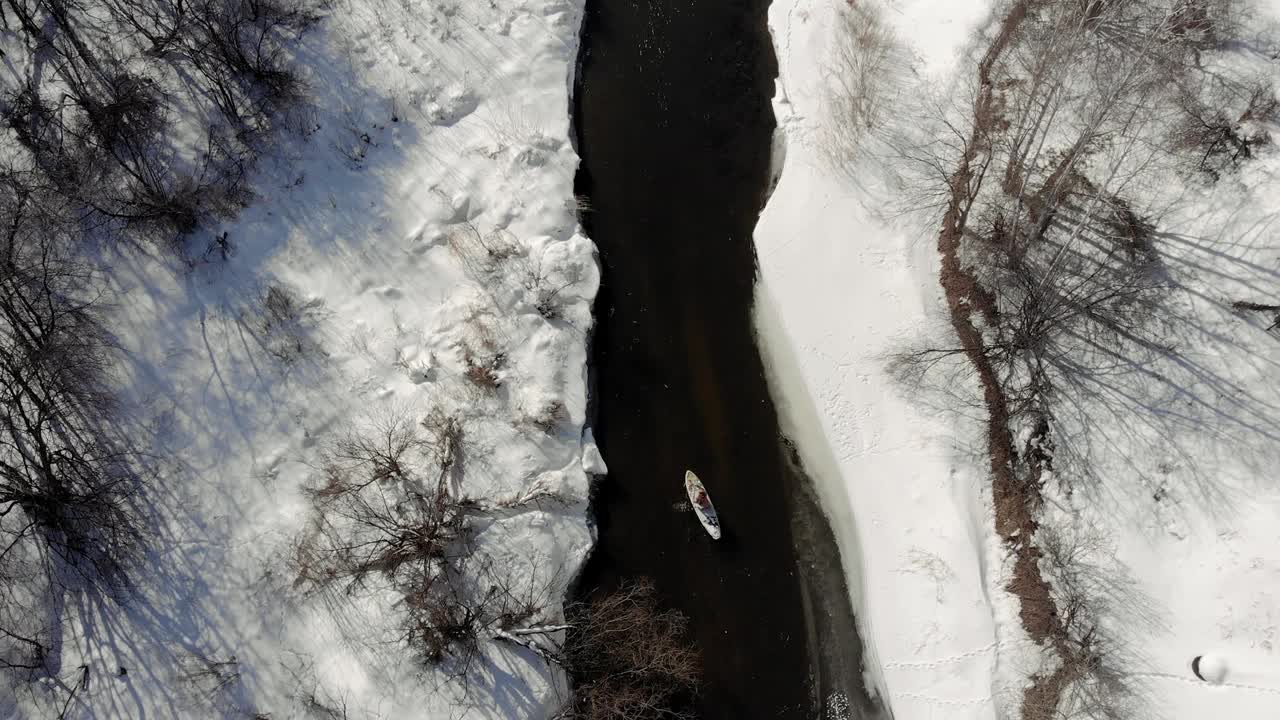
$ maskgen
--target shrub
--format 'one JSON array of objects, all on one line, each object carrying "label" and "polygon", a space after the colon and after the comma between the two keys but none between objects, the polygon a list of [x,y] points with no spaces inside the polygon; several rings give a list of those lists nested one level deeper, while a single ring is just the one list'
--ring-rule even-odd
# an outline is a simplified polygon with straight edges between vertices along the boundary
[{"label": "shrub", "polygon": [[257,319],[257,329],[261,334],[263,347],[275,358],[286,364],[291,364],[303,358],[321,352],[315,336],[323,308],[323,301],[318,299],[303,301],[292,288],[281,284],[270,284],[262,297]]},{"label": "shrub", "polygon": [[700,655],[687,639],[687,619],[679,611],[659,609],[653,585],[645,579],[622,586],[616,591],[571,607],[565,612],[571,623],[566,631],[562,654],[563,664],[574,678],[574,696],[563,716],[574,720],[648,720],[660,718],[692,718],[692,712],[679,706],[682,697],[696,691],[701,675]]}]

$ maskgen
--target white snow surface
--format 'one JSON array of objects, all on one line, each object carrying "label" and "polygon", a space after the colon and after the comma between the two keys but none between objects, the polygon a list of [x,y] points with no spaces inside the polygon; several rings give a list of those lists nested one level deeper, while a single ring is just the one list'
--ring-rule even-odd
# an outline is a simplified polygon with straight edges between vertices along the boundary
[{"label": "white snow surface", "polygon": [[[338,0],[298,50],[315,121],[306,138],[284,131],[253,177],[254,203],[237,218],[192,241],[197,248],[224,231],[236,250],[229,259],[185,264],[138,250],[114,260],[117,302],[111,325],[124,347],[131,407],[151,430],[164,492],[158,510],[168,518],[146,572],[135,579],[139,596],[120,606],[83,610],[86,622],[66,629],[61,661],[67,690],[90,671],[65,716],[72,718],[397,718],[531,718],[548,716],[563,700],[563,682],[531,653],[489,642],[467,688],[447,680],[394,639],[398,614],[393,595],[326,604],[295,589],[290,544],[306,526],[310,510],[302,490],[325,443],[396,408],[418,416],[437,406],[463,414],[466,463],[462,492],[495,503],[545,492],[559,499],[501,515],[479,533],[475,549],[492,557],[514,584],[544,587],[547,622],[559,618],[562,592],[594,540],[586,522],[587,471],[604,472],[594,443],[584,458],[586,340],[598,275],[593,245],[577,228],[572,184],[578,160],[570,141],[569,94],[584,0],[493,0],[485,2],[406,3]],[[301,352],[290,362],[260,321],[262,298],[269,286],[288,287],[304,304]],[[24,683],[0,690],[0,718],[58,717],[68,693]],[[476,387],[463,376],[465,353],[504,356],[496,392]],[[501,250],[492,263],[471,229]]]},{"label": "white snow surface", "polygon": [[[757,293],[758,325],[785,432],[794,435],[837,535],[867,652],[867,669],[899,718],[995,718],[997,642],[1018,642],[1016,606],[998,596],[1001,550],[989,531],[990,513],[982,498],[983,473],[976,430],[948,424],[943,416],[914,405],[887,375],[887,357],[936,321],[942,302],[932,245],[877,221],[863,206],[864,197],[829,169],[821,143],[827,58],[844,3],[825,0],[775,0],[769,14],[781,71],[774,109],[786,143],[785,166],[755,233],[762,276]],[[946,40],[957,52],[968,26],[955,18],[972,15],[955,8],[934,16],[923,32]]]},{"label": "white snow surface", "polygon": [[[838,536],[867,652],[867,674],[900,720],[1014,717],[1028,678],[1044,661],[1020,627],[1017,602],[1005,589],[1007,551],[994,535],[982,415],[965,417],[892,378],[889,368],[894,353],[951,336],[939,283],[935,228],[906,228],[874,211],[874,177],[852,180],[834,168],[824,147],[834,38],[851,3],[844,0],[774,0],[769,17],[781,71],[775,101],[781,174],[755,234],[760,266],[756,318],[785,432],[795,437]],[[1177,317],[1166,337],[1183,355],[1150,360],[1150,372],[1117,389],[1113,408],[1083,403],[1079,415],[1098,419],[1105,442],[1094,459],[1100,472],[1131,492],[1067,498],[1050,489],[1044,523],[1065,533],[1086,532],[1094,539],[1087,559],[1121,587],[1128,578],[1138,592],[1107,599],[1112,614],[1104,621],[1127,646],[1123,667],[1146,693],[1153,716],[1179,719],[1276,717],[1280,702],[1280,552],[1280,344],[1261,319],[1231,311],[1231,300],[1275,296],[1280,252],[1274,229],[1280,208],[1280,154],[1271,151],[1212,189],[1184,187],[1174,179],[1146,204],[1164,207],[1162,228],[1171,232],[1159,247],[1179,284],[1170,301]],[[898,72],[934,86],[949,84],[964,65],[970,32],[987,21],[991,5],[982,1],[931,3],[883,2],[884,16],[915,62]],[[1223,679],[1217,686],[1194,679],[1189,662],[1199,654],[1209,655]]]},{"label": "white snow surface", "polygon": [[[1104,492],[1067,495],[1051,484],[1049,522],[1066,531],[1103,538],[1091,559],[1101,568],[1131,576],[1141,595],[1118,588],[1106,600],[1113,608],[1109,629],[1129,646],[1128,669],[1142,680],[1157,712],[1166,718],[1275,717],[1280,710],[1280,478],[1280,337],[1264,331],[1271,319],[1233,311],[1229,303],[1246,297],[1275,296],[1280,257],[1275,228],[1280,215],[1280,156],[1271,151],[1211,188],[1168,188],[1174,197],[1164,226],[1170,229],[1161,248],[1177,289],[1171,303],[1175,319],[1161,338],[1181,348],[1180,357],[1156,357],[1125,379],[1130,395],[1115,394],[1086,408],[1092,418],[1101,418],[1118,451],[1098,451],[1093,457],[1105,477],[1127,478]],[[1207,677],[1221,675],[1216,686],[1194,679],[1189,664],[1197,654],[1209,658]]]}]

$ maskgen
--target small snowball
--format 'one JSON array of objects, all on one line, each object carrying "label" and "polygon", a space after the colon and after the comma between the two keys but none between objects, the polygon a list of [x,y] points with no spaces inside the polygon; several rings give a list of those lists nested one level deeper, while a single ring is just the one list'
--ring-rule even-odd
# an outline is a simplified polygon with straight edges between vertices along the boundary
[{"label": "small snowball", "polygon": [[1197,657],[1193,664],[1193,668],[1200,677],[1207,682],[1219,684],[1225,680],[1229,669],[1225,658],[1212,654],[1208,654]]}]

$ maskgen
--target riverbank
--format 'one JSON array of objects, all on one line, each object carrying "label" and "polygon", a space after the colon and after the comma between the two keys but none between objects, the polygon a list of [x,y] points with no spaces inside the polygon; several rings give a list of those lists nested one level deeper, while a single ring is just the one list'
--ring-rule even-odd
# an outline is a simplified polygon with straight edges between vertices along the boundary
[{"label": "riverbank", "polygon": [[[1254,313],[1276,283],[1276,153],[1261,153],[1206,178],[1200,153],[1172,143],[1162,122],[1138,123],[1124,110],[1107,130],[1108,95],[1082,94],[1084,105],[1051,105],[1047,134],[1087,113],[1097,138],[1124,137],[1096,167],[1123,167],[1124,205],[1151,227],[1149,259],[1159,270],[1158,301],[1119,339],[1060,320],[1049,430],[1025,422],[1030,394],[1015,384],[1024,423],[1012,422],[1001,385],[1025,377],[1005,366],[995,373],[973,349],[997,337],[1017,293],[983,297],[972,272],[983,260],[958,249],[963,220],[996,215],[971,209],[981,167],[1014,167],[986,150],[1000,144],[967,132],[998,115],[990,90],[1021,83],[988,73],[1019,21],[1048,22],[1019,3],[841,3],[822,0],[778,0],[769,14],[782,69],[777,111],[786,163],[757,233],[761,270],[758,319],[784,430],[793,433],[834,523],[843,553],[865,590],[854,597],[885,693],[901,717],[1040,717],[1089,709],[1126,717],[1264,717],[1280,691],[1274,645],[1277,512],[1277,358],[1272,316]],[[1275,64],[1244,43],[1223,43],[1197,53],[1196,69],[1260,82],[1264,90],[1223,104],[1224,109],[1274,94]],[[1134,75],[1092,77],[1078,86],[1103,89],[1145,111],[1178,113],[1166,100],[1124,93]],[[1218,671],[1206,682],[1191,673],[1190,660],[1203,651]],[[1275,26],[1259,6],[1246,32],[1266,36]],[[1018,460],[1027,471],[1018,493],[1011,492],[1009,466]],[[1275,134],[1274,115],[1248,130]],[[1072,240],[1087,233],[1087,218],[1073,220]],[[1127,63],[1082,61],[1078,67],[1125,67]],[[1240,29],[1214,15],[1223,34]],[[1058,37],[1041,26],[1030,38]]]},{"label": "riverbank", "polygon": [[[10,257],[54,259],[35,268],[58,282],[31,296],[9,273],[6,298],[46,298],[63,318],[94,310],[89,349],[100,326],[112,352],[98,353],[109,382],[78,386],[109,391],[119,403],[107,422],[110,454],[89,463],[111,480],[98,503],[112,563],[86,562],[84,575],[51,576],[40,545],[11,544],[22,510],[6,506],[0,627],[37,642],[17,645],[0,631],[0,666],[16,662],[33,670],[0,667],[0,718],[457,718],[499,720],[550,717],[563,703],[563,678],[537,656],[494,638],[517,623],[557,619],[566,583],[590,550],[584,453],[586,338],[597,277],[591,243],[576,230],[567,82],[575,57],[582,0],[506,0],[447,4],[350,1],[333,5],[266,3],[162,4],[150,20],[173,24],[172,47],[203,48],[215,28],[236,27],[219,61],[180,52],[155,53],[122,16],[72,4],[56,24],[47,5],[28,8],[45,39],[124,72],[110,85],[86,79],[87,101],[129,89],[147,121],[130,125],[130,157],[104,158],[88,145],[49,150],[58,163],[35,162],[16,139],[4,145],[9,162],[32,171],[5,187],[4,222],[23,229]],[[136,198],[137,188],[98,183],[58,200],[39,172],[65,162],[105,178],[144,167],[148,189],[173,209],[218,208],[179,239],[160,232],[169,223],[103,223],[96,197]],[[67,77],[16,24],[0,40],[14,82],[29,78],[32,103],[60,102]],[[392,454],[396,478],[367,483],[370,458]],[[349,583],[351,568],[376,556],[387,563]],[[450,462],[450,493],[436,491],[442,457]],[[254,58],[254,78],[233,62],[241,49]],[[264,74],[281,94],[258,95]],[[67,126],[90,127],[68,107]],[[212,86],[232,94],[216,101],[204,95]],[[535,608],[508,613],[518,596]],[[255,126],[249,140],[223,133]],[[297,43],[285,27],[307,26]],[[123,531],[137,521],[141,537]]]},{"label": "riverbank", "polygon": [[[848,577],[861,579],[851,587],[855,611],[862,622],[874,681],[899,717],[995,718],[1000,626],[1008,619],[1017,624],[1016,609],[992,594],[1001,563],[1000,547],[991,540],[988,504],[982,500],[983,456],[966,449],[978,437],[965,434],[969,425],[942,407],[931,415],[889,374],[890,357],[929,329],[941,327],[935,248],[879,221],[868,195],[835,170],[824,141],[829,128],[827,86],[844,11],[843,4],[808,0],[777,0],[769,15],[782,73],[774,104],[785,149],[785,166],[755,235],[761,262],[757,318],[784,430],[794,436],[836,532]],[[913,32],[937,38],[930,59],[944,65],[965,39],[964,15],[954,9],[930,18],[909,4],[899,21],[913,23]]]}]

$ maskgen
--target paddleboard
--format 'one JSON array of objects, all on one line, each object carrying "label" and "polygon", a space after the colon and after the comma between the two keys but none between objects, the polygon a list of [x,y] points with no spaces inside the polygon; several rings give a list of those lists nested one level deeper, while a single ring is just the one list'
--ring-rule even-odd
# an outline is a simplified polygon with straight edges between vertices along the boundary
[{"label": "paddleboard", "polygon": [[714,539],[719,539],[721,535],[720,523],[716,511],[704,486],[696,475],[690,469],[685,476],[685,485],[691,506],[705,530]]}]

